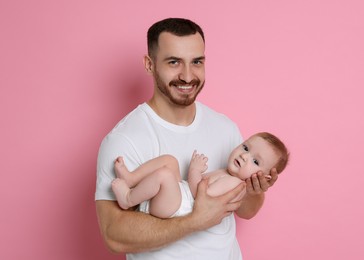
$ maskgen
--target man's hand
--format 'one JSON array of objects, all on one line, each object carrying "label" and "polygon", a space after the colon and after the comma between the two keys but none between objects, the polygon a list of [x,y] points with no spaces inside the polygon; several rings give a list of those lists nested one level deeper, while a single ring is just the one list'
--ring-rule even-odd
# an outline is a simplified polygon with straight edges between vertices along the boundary
[{"label": "man's hand", "polygon": [[242,200],[231,202],[235,198],[236,198],[242,193],[245,188],[246,183],[242,183],[232,190],[220,196],[212,197],[207,194],[208,183],[208,179],[204,177],[200,182],[198,186],[197,195],[195,199],[194,207],[192,212],[191,217],[196,225],[196,229],[204,230],[220,223],[221,223],[222,219],[227,216],[239,208]]},{"label": "man's hand", "polygon": [[249,219],[255,216],[258,212],[264,203],[265,193],[268,189],[274,185],[278,178],[278,173],[274,167],[270,172],[270,178],[265,177],[262,172],[254,173],[251,178],[245,180],[247,192],[243,199],[241,206],[236,212],[236,213],[240,218]]},{"label": "man's hand", "polygon": [[270,172],[270,178],[266,178],[262,172],[258,172],[258,173],[252,175],[252,177],[246,180],[247,186],[247,194],[250,195],[257,195],[261,194],[265,192],[271,187],[272,187],[277,180],[278,178],[278,174],[275,168],[272,168]]}]

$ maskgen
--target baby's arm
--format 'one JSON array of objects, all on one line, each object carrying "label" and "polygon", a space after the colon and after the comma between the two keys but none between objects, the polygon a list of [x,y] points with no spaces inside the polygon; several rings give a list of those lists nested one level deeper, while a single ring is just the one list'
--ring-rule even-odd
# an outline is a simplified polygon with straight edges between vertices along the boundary
[{"label": "baby's arm", "polygon": [[202,177],[202,173],[206,171],[208,167],[207,164],[208,158],[202,154],[197,154],[196,149],[193,153],[190,164],[189,168],[188,177],[188,183],[192,194],[195,199],[196,196],[198,183],[201,181]]}]

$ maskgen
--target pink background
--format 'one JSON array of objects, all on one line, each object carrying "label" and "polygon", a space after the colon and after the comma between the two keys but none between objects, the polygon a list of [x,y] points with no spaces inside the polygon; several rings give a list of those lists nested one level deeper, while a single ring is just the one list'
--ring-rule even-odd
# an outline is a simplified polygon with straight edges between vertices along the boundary
[{"label": "pink background", "polygon": [[267,195],[266,203],[258,216],[249,221],[238,220],[238,238],[247,260],[276,259],[364,259],[362,240],[364,229],[363,185],[364,181],[363,161],[364,129],[363,111],[364,63],[364,5],[362,0],[321,0],[231,1],[200,3],[205,1],[108,1],[35,1],[0,1],[0,114],[1,122],[0,149],[1,171],[0,259],[124,259],[108,252],[101,239],[95,214],[94,198],[96,157],[101,140],[122,117],[138,104],[149,98],[152,91],[151,79],[143,70],[142,57],[146,52],[146,31],[153,22],[166,17],[187,17],[199,23],[206,32],[207,82],[199,100],[228,115],[237,122],[245,138],[257,131],[270,131],[281,137],[289,146],[292,156],[290,165]]}]

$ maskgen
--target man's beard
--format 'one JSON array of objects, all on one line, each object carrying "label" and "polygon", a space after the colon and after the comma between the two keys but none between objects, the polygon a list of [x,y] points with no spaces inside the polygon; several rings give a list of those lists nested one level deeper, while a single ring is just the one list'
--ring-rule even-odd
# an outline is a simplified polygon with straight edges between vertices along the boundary
[{"label": "man's beard", "polygon": [[[161,80],[158,73],[155,73],[155,79],[158,89],[174,104],[180,106],[188,106],[194,103],[198,95],[203,88],[205,82],[201,83],[200,79],[195,79],[188,83],[185,82],[180,80],[173,80],[169,82],[168,86]],[[182,86],[185,85],[195,85],[197,89],[197,92],[195,92],[192,97],[190,94],[181,95],[183,96],[178,98],[173,97],[170,88],[173,88],[177,86]]]}]

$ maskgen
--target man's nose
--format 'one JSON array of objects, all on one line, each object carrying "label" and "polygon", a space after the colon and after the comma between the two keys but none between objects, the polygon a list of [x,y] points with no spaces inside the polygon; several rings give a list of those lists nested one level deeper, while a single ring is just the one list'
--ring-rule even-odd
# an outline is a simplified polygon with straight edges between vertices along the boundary
[{"label": "man's nose", "polygon": [[181,70],[179,76],[179,80],[180,80],[186,83],[190,83],[194,78],[193,72],[191,68],[189,67],[191,66],[185,65]]}]

